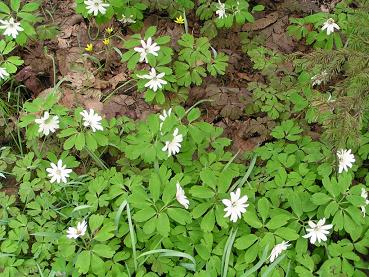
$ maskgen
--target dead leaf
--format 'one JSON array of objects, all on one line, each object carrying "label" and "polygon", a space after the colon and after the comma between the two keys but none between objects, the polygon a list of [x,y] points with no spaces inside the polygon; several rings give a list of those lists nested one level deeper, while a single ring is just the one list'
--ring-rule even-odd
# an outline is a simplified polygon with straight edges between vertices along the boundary
[{"label": "dead leaf", "polygon": [[247,23],[242,26],[242,31],[254,31],[263,29],[274,23],[278,20],[279,16],[279,13],[277,12],[273,12],[269,14],[266,17],[255,20],[255,22],[251,23]]}]

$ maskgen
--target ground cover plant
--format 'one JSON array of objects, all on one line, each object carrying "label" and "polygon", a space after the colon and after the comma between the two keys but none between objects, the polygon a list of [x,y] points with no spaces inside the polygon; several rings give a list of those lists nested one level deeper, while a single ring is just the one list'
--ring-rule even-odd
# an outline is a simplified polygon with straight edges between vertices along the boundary
[{"label": "ground cover plant", "polygon": [[368,170],[369,150],[369,40],[369,1],[245,1],[180,0],[136,1],[96,0],[37,1],[4,0],[0,5],[0,276],[194,276],[198,277],[219,276],[282,276],[369,276]]}]

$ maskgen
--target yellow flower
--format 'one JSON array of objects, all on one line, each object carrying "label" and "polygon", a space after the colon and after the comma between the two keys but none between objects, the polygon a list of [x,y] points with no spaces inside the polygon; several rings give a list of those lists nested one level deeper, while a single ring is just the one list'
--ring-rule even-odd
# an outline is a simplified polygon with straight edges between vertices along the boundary
[{"label": "yellow flower", "polygon": [[90,44],[87,44],[85,48],[86,51],[91,52],[93,51],[93,46],[90,42]]},{"label": "yellow flower", "polygon": [[109,45],[110,43],[110,39],[109,38],[105,38],[103,41],[104,46],[105,45]]},{"label": "yellow flower", "polygon": [[180,16],[176,18],[174,22],[178,24],[184,24],[185,21],[183,17],[182,16],[181,14]]},{"label": "yellow flower", "polygon": [[113,32],[113,28],[111,27],[109,27],[105,29],[106,33],[111,34]]}]

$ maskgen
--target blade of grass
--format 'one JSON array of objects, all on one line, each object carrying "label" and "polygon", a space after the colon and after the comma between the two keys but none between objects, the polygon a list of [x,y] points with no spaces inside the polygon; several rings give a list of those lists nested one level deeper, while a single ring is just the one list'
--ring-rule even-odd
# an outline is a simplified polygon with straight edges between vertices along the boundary
[{"label": "blade of grass", "polygon": [[245,277],[249,276],[253,273],[257,271],[258,269],[262,267],[267,258],[269,249],[269,245],[267,245],[264,250],[263,253],[262,257],[257,264],[253,266],[253,267],[244,273],[241,277]]},{"label": "blade of grass", "polygon": [[136,245],[136,241],[135,234],[132,222],[131,214],[129,206],[129,205],[127,202],[126,208],[127,212],[127,216],[128,220],[129,228],[131,243],[133,255],[133,259],[134,263],[135,271],[137,271],[137,260]]},{"label": "blade of grass", "polygon": [[119,207],[116,215],[115,218],[114,223],[115,221],[115,235],[117,235],[119,227],[119,223],[121,216],[122,213],[127,204],[127,200],[123,201]]},{"label": "blade of grass", "polygon": [[76,207],[72,210],[71,214],[72,213],[74,213],[74,212],[86,209],[93,207],[89,205],[80,205]]},{"label": "blade of grass", "polygon": [[141,256],[142,257],[149,255],[156,254],[160,253],[160,256],[167,257],[179,257],[188,259],[192,262],[193,266],[193,268],[196,272],[196,261],[194,257],[186,253],[174,250],[166,249],[154,249],[156,250],[151,250],[143,253],[138,256],[137,258],[138,260]]},{"label": "blade of grass", "polygon": [[231,252],[233,245],[237,232],[238,229],[236,228],[233,232],[233,228],[231,231],[229,237],[225,246],[224,252],[223,252],[221,268],[222,268],[221,273],[222,271],[222,277],[227,277],[228,272],[229,260]]},{"label": "blade of grass", "polygon": [[261,276],[262,277],[266,277],[270,275],[268,274],[272,273],[272,270],[285,258],[286,254],[283,255],[279,257],[269,266],[268,267]]},{"label": "blade of grass", "polygon": [[223,173],[225,171],[234,160],[238,155],[240,152],[240,150],[237,151],[237,152],[229,161],[225,166],[222,171]]},{"label": "blade of grass", "polygon": [[233,184],[233,185],[229,191],[233,191],[238,188],[243,186],[247,180],[251,173],[255,165],[257,157],[256,153],[253,157],[253,159],[251,161],[247,171],[241,180],[239,180]]}]

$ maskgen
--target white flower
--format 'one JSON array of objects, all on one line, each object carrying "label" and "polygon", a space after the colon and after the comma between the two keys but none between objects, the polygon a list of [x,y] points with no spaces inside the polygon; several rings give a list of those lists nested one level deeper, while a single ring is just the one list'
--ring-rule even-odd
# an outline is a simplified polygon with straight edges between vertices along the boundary
[{"label": "white flower", "polygon": [[282,243],[275,245],[271,252],[269,259],[271,263],[285,250],[291,245],[287,243],[290,241],[283,241]]},{"label": "white flower", "polygon": [[240,218],[242,214],[246,212],[246,208],[250,205],[246,203],[248,199],[246,195],[240,198],[241,191],[239,187],[235,192],[231,192],[230,195],[231,199],[225,199],[221,200],[226,207],[224,210],[226,213],[224,217],[229,217],[230,215],[230,221],[235,222]]},{"label": "white flower", "polygon": [[4,34],[5,35],[11,36],[15,39],[17,36],[19,32],[24,30],[20,25],[20,23],[16,22],[15,21],[13,18],[8,19],[10,20],[0,20],[0,22],[2,25],[1,24],[0,29],[5,29]]},{"label": "white flower", "polygon": [[90,109],[88,113],[87,109],[79,113],[82,115],[84,121],[83,124],[86,127],[91,127],[92,131],[94,132],[97,130],[103,130],[103,128],[101,124],[102,117],[95,113],[93,109]]},{"label": "white flower", "polygon": [[325,70],[319,74],[315,75],[312,77],[311,78],[312,82],[312,86],[319,85],[323,82],[326,81],[328,73]]},{"label": "white flower", "polygon": [[218,5],[218,10],[217,8],[216,13],[221,20],[223,18],[226,17],[226,15],[225,4],[220,2],[219,0]]},{"label": "white flower", "polygon": [[363,217],[365,217],[366,211],[366,206],[369,204],[368,193],[365,188],[362,188],[361,191],[361,197],[364,198],[365,202],[365,205],[363,205],[359,208],[361,208],[361,211],[363,215]]},{"label": "white flower", "polygon": [[103,16],[106,12],[106,8],[110,6],[108,3],[104,3],[104,1],[102,0],[85,0],[84,3],[86,6],[87,12],[90,14],[94,13],[92,14],[97,17],[98,13],[101,13]]},{"label": "white flower", "polygon": [[145,87],[149,87],[151,89],[155,92],[159,89],[161,89],[163,84],[164,86],[168,82],[162,79],[165,75],[165,73],[164,72],[157,74],[155,68],[151,68],[151,70],[149,74],[143,75],[136,75],[140,78],[146,79],[149,80],[145,85]]},{"label": "white flower", "polygon": [[50,133],[54,133],[59,127],[59,117],[57,116],[52,116],[51,118],[48,112],[45,112],[43,116],[43,117],[36,119],[35,121],[39,126],[38,132],[41,133],[46,136],[50,134]]},{"label": "white flower", "polygon": [[87,227],[87,223],[84,219],[82,222],[78,222],[77,226],[76,228],[72,227],[69,227],[67,231],[67,238],[72,239],[78,239],[76,238],[81,237],[86,233]]},{"label": "white flower", "polygon": [[71,169],[67,169],[66,167],[67,166],[62,164],[62,160],[58,160],[57,165],[53,164],[55,163],[50,163],[51,168],[47,168],[46,170],[49,174],[48,175],[51,179],[50,178],[50,183],[54,183],[56,181],[57,183],[64,182],[62,183],[67,183],[67,179],[72,171]]},{"label": "white flower", "polygon": [[327,231],[333,227],[334,226],[330,224],[324,225],[325,221],[325,218],[321,219],[320,219],[316,225],[313,221],[309,221],[308,224],[311,228],[306,228],[307,234],[302,237],[306,238],[310,238],[310,243],[314,245],[317,240],[319,244],[321,241],[325,241],[327,240],[327,236],[325,235],[329,234],[329,231]]},{"label": "white flower", "polygon": [[343,149],[341,149],[337,151],[337,155],[339,164],[339,173],[342,173],[344,169],[344,171],[348,171],[349,170],[347,169],[352,167],[354,162],[355,162],[355,158],[353,154],[351,153],[351,149],[347,150]]},{"label": "white flower", "polygon": [[163,109],[163,114],[160,115],[159,118],[161,122],[160,125],[160,131],[162,128],[162,126],[166,118],[170,116],[171,114],[172,109],[171,107],[168,111],[164,110]]},{"label": "white flower", "polygon": [[160,46],[157,45],[157,43],[153,43],[151,37],[149,37],[146,42],[143,40],[141,40],[141,46],[143,47],[135,47],[134,50],[135,51],[139,53],[140,53],[140,57],[139,62],[143,62],[144,60],[147,64],[148,62],[147,55],[150,54],[155,55],[153,56],[158,56],[158,51],[160,50]]},{"label": "white flower", "polygon": [[184,191],[178,182],[176,184],[176,190],[177,188],[176,194],[176,198],[179,203],[187,209],[188,209],[189,205],[189,201],[186,196]]},{"label": "white flower", "polygon": [[131,15],[128,17],[124,15],[122,15],[121,19],[118,20],[124,24],[136,23],[136,22],[133,18],[132,20],[133,16],[134,15]]},{"label": "white flower", "polygon": [[0,68],[0,79],[4,79],[5,80],[7,76],[8,78],[9,74],[6,70],[5,68],[1,67]]},{"label": "white flower", "polygon": [[326,30],[327,31],[327,35],[329,35],[335,31],[335,29],[340,30],[340,28],[335,22],[332,18],[329,18],[324,24],[322,28],[322,30]]},{"label": "white flower", "polygon": [[181,143],[183,140],[183,136],[180,134],[177,133],[179,132],[178,128],[176,128],[173,133],[173,140],[171,141],[166,141],[166,143],[165,145],[162,149],[162,151],[167,151],[168,153],[168,157],[177,153],[179,153],[181,147]]}]

